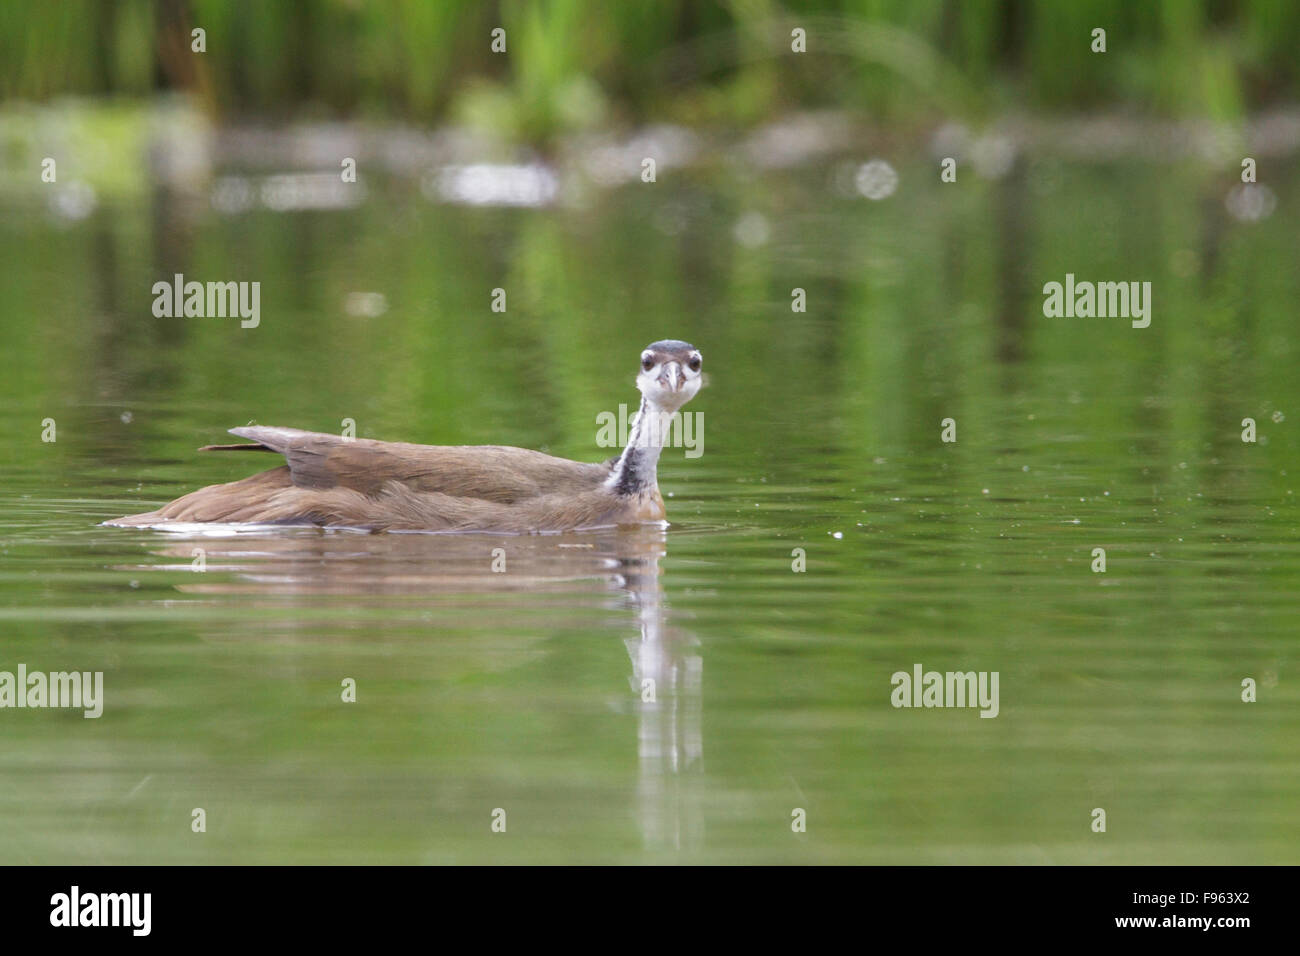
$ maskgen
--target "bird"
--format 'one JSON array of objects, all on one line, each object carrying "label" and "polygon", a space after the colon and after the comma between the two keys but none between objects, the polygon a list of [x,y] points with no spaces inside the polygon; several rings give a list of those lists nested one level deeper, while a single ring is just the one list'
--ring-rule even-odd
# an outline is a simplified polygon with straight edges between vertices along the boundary
[{"label": "bird", "polygon": [[642,395],[639,409],[629,428],[627,445],[618,456],[599,463],[578,462],[514,446],[437,446],[346,437],[291,428],[253,425],[228,429],[249,443],[206,446],[199,451],[279,453],[287,463],[237,481],[202,487],[153,511],[104,521],[108,526],[165,528],[169,525],[194,523],[307,525],[372,531],[480,532],[520,534],[575,531],[667,521],[657,478],[657,464],[674,416],[704,385],[701,351],[685,341],[669,339],[652,343],[642,351],[636,385]]}]

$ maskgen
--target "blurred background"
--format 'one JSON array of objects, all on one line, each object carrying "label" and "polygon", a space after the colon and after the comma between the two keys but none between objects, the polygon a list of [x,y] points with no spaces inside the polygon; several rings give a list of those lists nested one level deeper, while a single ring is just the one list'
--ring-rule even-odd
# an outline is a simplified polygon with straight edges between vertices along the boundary
[{"label": "blurred background", "polygon": [[[1280,0],[1009,2],[535,2],[67,0],[0,7],[0,665],[105,671],[105,714],[7,711],[0,760],[0,862],[1297,862],[1300,696],[1295,683],[1296,481],[1300,5]],[[597,415],[632,403],[640,347],[667,336],[700,346],[712,384],[689,408],[703,414],[703,457],[667,451],[659,473],[673,527],[664,533],[521,539],[315,534],[170,535],[97,526],[262,464],[194,452],[248,421],[427,443],[505,443],[600,461]],[[1001,672],[1001,716],[890,708],[890,674],[913,666]],[[1069,273],[1083,280],[1152,282],[1152,321],[1044,318],[1042,286]],[[259,281],[261,322],[154,316],[154,282]],[[511,813],[508,839],[488,830],[495,807]],[[491,549],[505,546],[512,573],[490,574]],[[338,702],[345,676],[358,679],[358,704]],[[202,806],[210,831],[192,835],[190,810]],[[1108,810],[1109,833],[1090,831],[1094,807]],[[1258,682],[1258,702],[1241,702],[1242,679]]]},{"label": "blurred background", "polygon": [[[507,138],[540,141],[566,132],[653,120],[746,126],[793,108],[834,107],[911,125],[944,115],[1027,109],[1046,111],[1110,108],[1152,116],[1188,116],[1231,120],[1296,96],[1300,11],[1285,0],[1169,0],[1140,4],[1103,0],[1072,3],[847,0],[840,2],[637,0],[612,5],[588,0],[478,2],[233,0],[75,0],[57,4],[10,4],[3,14],[4,96],[39,102],[65,96],[112,97],[145,102],[168,90],[187,92],[209,117],[346,118],[464,123]],[[787,57],[794,26],[815,36],[803,61]],[[1090,33],[1105,28],[1109,39],[1104,69],[1092,61]],[[491,52],[488,36],[494,28],[506,29],[507,55]],[[194,27],[206,30],[206,55],[190,56]]]}]

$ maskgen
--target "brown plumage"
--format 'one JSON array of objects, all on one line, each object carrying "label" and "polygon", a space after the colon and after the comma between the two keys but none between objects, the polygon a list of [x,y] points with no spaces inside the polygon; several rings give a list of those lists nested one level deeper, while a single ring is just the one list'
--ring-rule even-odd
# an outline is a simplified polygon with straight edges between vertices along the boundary
[{"label": "brown plumage", "polygon": [[580,463],[521,448],[502,446],[434,446],[360,439],[272,426],[233,428],[230,433],[251,440],[251,445],[211,445],[202,450],[275,452],[284,456],[287,464],[238,481],[201,488],[151,512],[107,521],[109,525],[140,527],[193,522],[310,524],[375,530],[523,532],[561,531],[664,520],[665,512],[655,470],[669,417],[694,396],[702,384],[700,352],[688,343],[667,339],[646,347],[637,384],[644,397],[623,454],[604,463]]}]

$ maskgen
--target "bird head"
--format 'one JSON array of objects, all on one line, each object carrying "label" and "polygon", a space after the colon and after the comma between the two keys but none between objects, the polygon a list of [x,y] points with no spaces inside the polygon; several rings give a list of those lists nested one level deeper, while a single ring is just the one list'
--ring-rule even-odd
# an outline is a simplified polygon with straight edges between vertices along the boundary
[{"label": "bird head", "polygon": [[703,385],[702,356],[698,349],[686,342],[678,340],[662,340],[647,346],[641,354],[641,369],[636,381],[637,387],[650,403],[672,413],[691,400]]}]

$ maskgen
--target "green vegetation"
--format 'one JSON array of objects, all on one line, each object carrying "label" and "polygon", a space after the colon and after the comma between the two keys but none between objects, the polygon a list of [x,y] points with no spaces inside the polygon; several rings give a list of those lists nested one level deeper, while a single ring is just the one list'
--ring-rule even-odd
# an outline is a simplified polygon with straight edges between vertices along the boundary
[{"label": "green vegetation", "polygon": [[[1287,0],[1191,0],[992,3],[951,0],[836,0],[780,4],[767,0],[702,3],[687,0],[550,0],[546,1],[400,0],[373,4],[343,0],[192,0],[68,0],[0,5],[0,97],[44,100],[67,94],[119,94],[141,97],[166,89],[192,90],[219,117],[251,114],[390,117],[430,123],[456,119],[528,140],[620,119],[735,123],[762,119],[789,107],[844,106],[892,121],[938,112],[1123,108],[1155,115],[1229,118],[1297,95],[1300,6]],[[1090,69],[1092,29],[1106,29],[1108,70]],[[807,54],[790,53],[792,28],[807,30]],[[190,52],[190,30],[206,30],[206,53]],[[492,53],[490,32],[506,29],[507,54]]]}]

